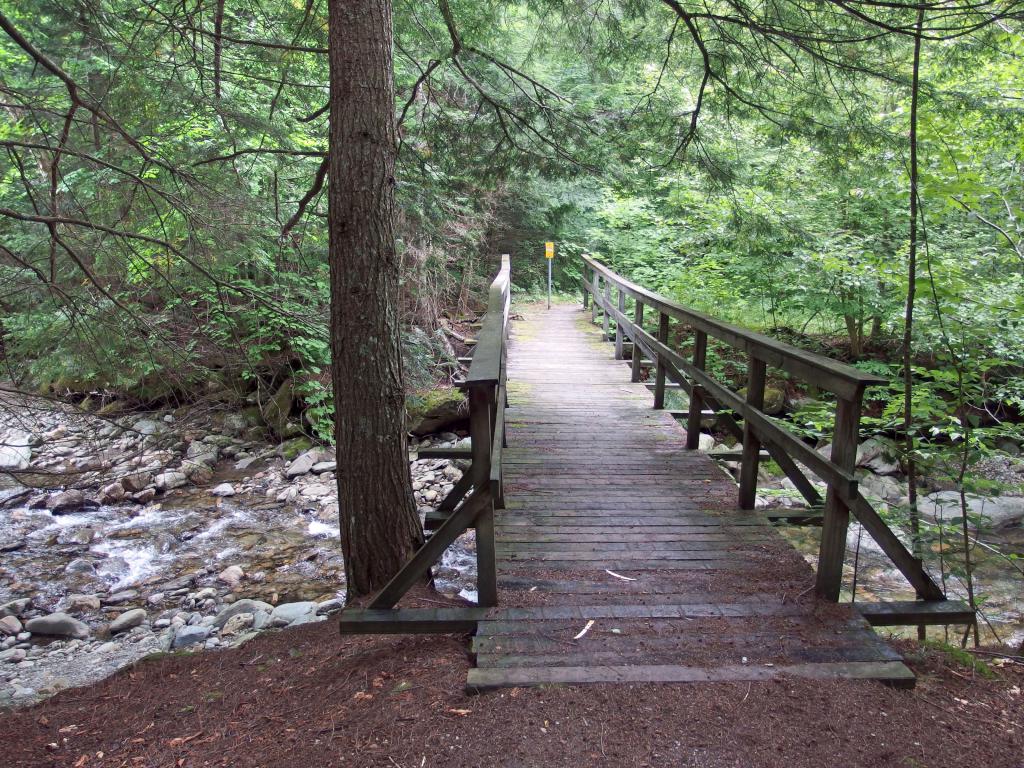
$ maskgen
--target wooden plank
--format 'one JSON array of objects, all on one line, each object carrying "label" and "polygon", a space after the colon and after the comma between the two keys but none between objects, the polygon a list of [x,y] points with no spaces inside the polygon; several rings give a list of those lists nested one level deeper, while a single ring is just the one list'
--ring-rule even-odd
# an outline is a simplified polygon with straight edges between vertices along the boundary
[{"label": "wooden plank", "polygon": [[472,456],[472,448],[442,447],[429,447],[420,449],[415,452],[415,459],[470,459]]},{"label": "wooden plank", "polygon": [[894,601],[878,603],[856,603],[852,606],[873,626],[913,626],[928,625],[973,624],[976,620],[976,614],[965,601],[940,600],[938,601]]},{"label": "wooden plank", "polygon": [[477,622],[487,617],[488,612],[487,608],[461,607],[441,609],[379,609],[345,608],[339,615],[339,629],[341,634],[444,634],[472,632],[476,630]]},{"label": "wooden plank", "polygon": [[475,693],[502,688],[544,685],[568,685],[622,683],[694,683],[768,681],[784,677],[792,677],[816,680],[839,679],[875,680],[900,688],[913,688],[915,681],[913,673],[901,662],[840,662],[813,664],[781,664],[772,666],[738,665],[725,665],[714,667],[696,667],[673,665],[644,665],[568,667],[522,667],[507,669],[471,669],[467,677],[466,693]]}]

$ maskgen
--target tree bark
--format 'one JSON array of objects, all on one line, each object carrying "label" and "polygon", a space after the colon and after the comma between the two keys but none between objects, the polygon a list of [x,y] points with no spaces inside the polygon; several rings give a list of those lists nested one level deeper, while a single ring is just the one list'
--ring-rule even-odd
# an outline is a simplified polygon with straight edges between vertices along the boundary
[{"label": "tree bark", "polygon": [[349,598],[366,595],[382,587],[422,544],[423,535],[412,492],[406,440],[404,391],[398,309],[399,265],[394,234],[394,175],[397,149],[394,110],[391,0],[331,0],[329,5],[330,49],[329,256],[331,283],[331,340],[339,510]]}]

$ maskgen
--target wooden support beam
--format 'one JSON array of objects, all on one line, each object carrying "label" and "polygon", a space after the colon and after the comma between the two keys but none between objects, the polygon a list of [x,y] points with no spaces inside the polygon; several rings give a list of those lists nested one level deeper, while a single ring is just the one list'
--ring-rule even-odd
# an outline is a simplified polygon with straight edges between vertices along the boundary
[{"label": "wooden support beam", "polygon": [[488,608],[467,607],[423,609],[377,609],[347,608],[342,611],[339,617],[339,630],[342,635],[365,634],[445,634],[474,632],[479,621],[487,617]]},{"label": "wooden support beam", "polygon": [[940,600],[938,601],[898,601],[874,603],[854,602],[853,607],[873,626],[909,626],[963,624],[975,624],[976,614],[966,602],[960,601]]},{"label": "wooden support beam", "polygon": [[[635,341],[630,344],[632,365],[631,366],[631,381],[636,382],[640,381],[641,370],[644,363],[643,356],[643,351]],[[644,312],[644,304],[640,301],[635,301],[634,324],[642,328]]]},{"label": "wooden support beam", "polygon": [[[617,321],[615,335],[615,359],[620,360],[624,359],[623,352],[624,330],[622,324]],[[618,310],[620,314],[624,314],[626,308],[625,303],[626,295],[620,288],[617,293]]]},{"label": "wooden support beam", "polygon": [[[701,414],[704,404],[703,392],[700,387],[694,386],[690,394],[690,413],[687,423],[687,433],[686,448],[693,451],[699,447],[699,437],[702,424],[701,419]],[[701,370],[705,369],[707,342],[707,333],[698,330],[695,335],[693,356],[692,363],[695,368]]]},{"label": "wooden support beam", "polygon": [[[754,509],[755,504],[761,443],[755,430],[748,419],[744,421],[744,429],[743,448],[739,479],[739,508],[746,510]],[[751,354],[748,358],[748,374],[746,403],[749,408],[759,411],[763,408],[766,379],[766,362]]]},{"label": "wooden support beam", "polygon": [[[656,358],[657,362],[654,389],[654,409],[664,409],[664,397],[666,382],[666,371],[663,357],[659,354]],[[659,313],[659,320],[657,341],[662,344],[667,344],[669,332],[669,316],[663,313]]]},{"label": "wooden support beam", "polygon": [[477,518],[484,510],[490,508],[491,502],[489,491],[476,493],[453,512],[451,516],[440,526],[426,543],[415,553],[413,557],[371,601],[368,607],[378,609],[391,609],[411,587],[424,580],[429,569],[440,557],[443,553]]},{"label": "wooden support beam", "polygon": [[420,449],[415,452],[417,459],[472,459],[472,448],[443,447],[429,447]]},{"label": "wooden support beam", "polygon": [[[838,601],[842,580],[843,563],[845,558],[847,533],[849,522],[849,510],[842,494],[835,487],[830,485],[827,492],[816,580],[816,592],[821,598],[834,602]],[[841,469],[852,473],[855,467],[860,414],[860,396],[852,400],[842,399],[838,400],[832,446],[831,461]]]}]

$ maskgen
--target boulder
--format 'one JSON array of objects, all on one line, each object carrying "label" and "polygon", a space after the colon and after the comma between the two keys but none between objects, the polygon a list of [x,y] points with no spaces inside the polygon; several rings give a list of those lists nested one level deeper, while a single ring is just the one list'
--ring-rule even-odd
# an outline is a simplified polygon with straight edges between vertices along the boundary
[{"label": "boulder", "polygon": [[281,627],[293,624],[304,623],[311,617],[315,617],[318,605],[312,601],[300,601],[302,602],[285,603],[274,607],[270,616],[270,622],[272,626]]},{"label": "boulder", "polygon": [[274,610],[273,606],[262,601],[249,599],[241,599],[222,609],[217,615],[214,621],[214,626],[221,628],[232,616],[244,613],[255,614],[260,611],[266,612],[268,614]]},{"label": "boulder", "polygon": [[223,497],[229,497],[234,496],[236,492],[233,486],[229,483],[222,483],[213,488],[210,492],[212,496]]},{"label": "boulder", "polygon": [[464,393],[453,388],[439,388],[409,395],[406,402],[408,417],[408,428],[414,435],[424,435],[455,427],[468,420],[468,406]]},{"label": "boulder", "polygon": [[88,498],[80,491],[72,489],[55,494],[47,499],[46,506],[53,514],[60,514],[72,512],[80,510],[84,508],[94,508],[99,506],[97,502]]},{"label": "boulder", "polygon": [[133,425],[133,429],[140,434],[146,436],[150,436],[164,432],[167,428],[165,423],[147,418],[143,418],[136,421]]},{"label": "boulder", "polygon": [[274,394],[264,408],[263,413],[265,423],[276,435],[283,436],[289,431],[289,419],[294,402],[294,394],[292,382],[289,378],[279,388]]},{"label": "boulder", "polygon": [[112,504],[123,500],[126,494],[124,486],[119,482],[115,482],[103,487],[100,492],[100,501],[104,504]]},{"label": "boulder", "polygon": [[152,473],[147,471],[139,471],[128,475],[121,479],[121,483],[125,490],[130,493],[135,493],[140,492],[147,488],[153,481]]},{"label": "boulder", "polygon": [[124,612],[112,621],[109,627],[110,634],[118,634],[134,628],[142,624],[146,619],[148,614],[143,608],[136,608]]},{"label": "boulder", "polygon": [[204,643],[211,633],[211,627],[199,625],[186,625],[177,630],[171,643],[171,649],[180,649]]},{"label": "boulder", "polygon": [[253,625],[254,617],[253,613],[239,613],[230,617],[225,623],[221,629],[220,636],[230,636],[235,635],[248,629]]},{"label": "boulder", "polygon": [[782,389],[774,387],[766,387],[764,393],[764,402],[761,410],[766,414],[774,416],[782,414],[785,409],[785,393]]},{"label": "boulder", "polygon": [[176,471],[169,471],[157,475],[154,480],[157,489],[166,491],[185,486],[188,482],[188,477],[184,472]]},{"label": "boulder", "polygon": [[698,439],[698,448],[700,451],[707,452],[711,451],[716,447],[716,442],[713,436],[705,433],[700,433]]},{"label": "boulder", "polygon": [[21,470],[28,467],[32,459],[31,437],[29,433],[18,430],[11,430],[0,435],[0,469]]},{"label": "boulder", "polygon": [[155,498],[156,494],[156,490],[153,488],[147,488],[136,493],[133,493],[131,497],[133,501],[139,504],[147,504]]},{"label": "boulder", "polygon": [[20,616],[31,604],[31,598],[19,598],[0,605],[0,617],[13,616]]},{"label": "boulder", "polygon": [[[995,528],[1009,526],[1024,520],[1024,496],[983,496],[967,493],[966,498],[969,515],[981,515]],[[920,502],[922,516],[934,521],[940,518],[948,522],[957,521],[962,518],[959,493],[955,491],[940,491],[923,497]]]},{"label": "boulder", "polygon": [[217,579],[233,588],[237,586],[241,582],[244,577],[244,571],[242,567],[238,565],[232,565],[219,572]]},{"label": "boulder", "polygon": [[311,469],[313,474],[320,474],[336,471],[336,461],[330,460],[332,461],[321,461],[313,465]]},{"label": "boulder", "polygon": [[285,471],[286,477],[292,478],[307,474],[312,470],[313,466],[320,462],[320,457],[321,451],[317,449],[310,449],[296,457],[288,466]]},{"label": "boulder", "polygon": [[33,634],[80,639],[88,638],[90,634],[89,626],[65,613],[57,612],[45,616],[29,619],[25,624],[25,629]]}]

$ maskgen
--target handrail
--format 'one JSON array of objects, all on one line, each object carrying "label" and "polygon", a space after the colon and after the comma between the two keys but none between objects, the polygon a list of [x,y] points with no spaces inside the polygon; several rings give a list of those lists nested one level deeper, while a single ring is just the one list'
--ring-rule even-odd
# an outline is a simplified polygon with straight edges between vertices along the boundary
[{"label": "handrail", "polygon": [[476,528],[477,576],[478,605],[493,606],[497,604],[497,582],[494,528],[494,509],[504,506],[501,464],[505,422],[507,341],[510,306],[510,256],[504,253],[501,258],[501,266],[489,289],[487,311],[483,319],[464,386],[468,391],[470,416],[471,466],[438,507],[439,520],[428,515],[427,524],[439,522],[431,536],[411,559],[369,603],[371,609],[392,608],[411,587],[425,578],[430,568],[459,536],[471,527]]},{"label": "handrail", "polygon": [[507,327],[510,297],[510,257],[506,253],[502,258],[500,270],[489,288],[487,312],[481,325],[465,384],[484,383],[496,384],[499,380],[504,362],[505,332]]},{"label": "handrail", "polygon": [[845,396],[852,395],[857,388],[887,382],[885,378],[861,371],[854,367],[773,339],[768,336],[724,322],[682,305],[642,287],[618,275],[585,253],[582,257],[585,264],[611,281],[625,293],[664,314],[682,321],[730,345],[754,354],[767,363],[806,380],[813,380],[818,385],[838,395]]},{"label": "handrail", "polygon": [[[593,300],[592,321],[600,309],[606,341],[613,341],[610,321],[614,321],[615,358],[623,359],[623,339],[632,341],[633,381],[639,381],[642,353],[655,363],[654,408],[663,408],[666,377],[691,395],[687,423],[687,449],[697,449],[704,406],[717,413],[720,425],[744,442],[739,477],[739,507],[750,510],[755,506],[759,459],[762,445],[812,506],[821,502],[818,492],[795,461],[800,461],[827,484],[816,587],[819,595],[834,601],[839,598],[849,516],[851,511],[924,600],[945,600],[940,588],[858,490],[855,472],[859,422],[865,387],[887,381],[880,377],[719,320],[686,307],[627,280],[584,253],[583,307]],[[763,411],[768,364],[834,393],[838,397],[831,455],[824,457]],[[748,373],[745,397],[717,381],[704,370],[709,335],[747,353]],[[695,336],[691,361],[669,346],[669,318],[689,324]],[[643,327],[645,306],[657,310],[657,336]],[[626,298],[634,300],[633,320],[626,316]],[[618,294],[613,305],[611,292],[613,286]]]}]

